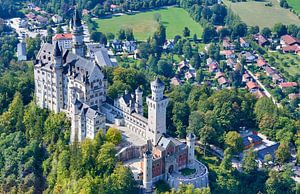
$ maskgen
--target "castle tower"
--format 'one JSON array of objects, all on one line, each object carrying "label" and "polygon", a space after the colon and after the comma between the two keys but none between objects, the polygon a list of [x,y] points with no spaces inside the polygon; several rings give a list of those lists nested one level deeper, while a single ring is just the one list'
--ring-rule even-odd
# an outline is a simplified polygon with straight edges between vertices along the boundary
[{"label": "castle tower", "polygon": [[151,193],[152,191],[152,164],[153,156],[150,148],[151,144],[151,142],[147,142],[147,149],[145,153],[143,155],[143,186],[145,190],[145,193]]},{"label": "castle tower", "polygon": [[72,51],[73,53],[82,57],[84,57],[84,50],[83,33],[83,27],[81,21],[81,19],[77,10],[75,8],[75,13],[73,18],[72,33]]},{"label": "castle tower", "polygon": [[71,130],[70,139],[71,143],[78,142],[78,125],[76,115],[77,115],[76,98],[76,93],[74,89],[72,88],[70,88],[69,98],[70,98],[70,110],[71,124]]},{"label": "castle tower", "polygon": [[62,51],[59,47],[58,41],[56,41],[53,54],[54,60],[55,68],[61,68],[63,64],[62,63]]},{"label": "castle tower", "polygon": [[55,85],[56,90],[53,95],[54,96],[52,100],[56,103],[51,104],[53,105],[52,110],[56,113],[60,112],[61,107],[62,109],[63,101],[63,66],[62,55],[62,51],[59,47],[58,42],[56,42],[53,52],[53,57],[54,71]]},{"label": "castle tower", "polygon": [[152,82],[151,83],[151,89],[152,93],[151,97],[147,97],[148,113],[148,129],[146,132],[146,138],[151,140],[152,144],[156,145],[162,135],[162,134],[166,133],[166,110],[168,103],[168,98],[165,97],[163,93],[165,87],[163,82],[158,78],[156,78],[156,80]]},{"label": "castle tower", "polygon": [[143,92],[139,86],[135,91],[135,110],[137,114],[143,115],[143,102],[142,98]]},{"label": "castle tower", "polygon": [[194,134],[193,133],[189,133],[186,138],[186,140],[188,148],[188,162],[187,164],[192,167],[193,165],[194,158],[195,146],[195,142],[196,138]]}]

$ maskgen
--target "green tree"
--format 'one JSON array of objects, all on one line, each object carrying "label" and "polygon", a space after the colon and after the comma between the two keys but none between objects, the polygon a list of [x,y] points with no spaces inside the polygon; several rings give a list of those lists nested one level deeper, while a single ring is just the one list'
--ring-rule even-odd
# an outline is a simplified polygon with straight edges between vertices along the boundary
[{"label": "green tree", "polygon": [[235,153],[239,153],[242,149],[243,151],[243,143],[242,138],[239,133],[238,133],[235,131],[228,131],[230,132],[226,133],[225,138],[225,142],[226,146],[232,150],[234,154]]},{"label": "green tree", "polygon": [[250,175],[255,175],[256,172],[258,168],[258,165],[255,159],[256,159],[256,155],[253,149],[249,149],[244,155],[242,166],[243,171],[247,174]]},{"label": "green tree", "polygon": [[272,33],[271,29],[267,27],[264,27],[261,32],[262,35],[267,38],[271,38],[270,37]]},{"label": "green tree", "polygon": [[108,129],[106,135],[106,139],[110,142],[116,144],[114,145],[118,145],[121,141],[122,139],[122,133],[117,129],[112,127]]},{"label": "green tree", "polygon": [[278,148],[275,152],[275,161],[281,165],[282,165],[289,160],[291,156],[290,153],[289,146],[287,142],[281,142]]},{"label": "green tree", "polygon": [[189,37],[190,35],[190,31],[188,27],[185,27],[183,31],[183,36],[185,37]]},{"label": "green tree", "polygon": [[269,173],[269,177],[266,182],[266,190],[268,194],[282,194],[280,193],[290,194],[294,193],[296,184],[295,185],[295,181],[292,178],[293,174],[291,170],[291,168],[286,167],[282,172],[271,170]]},{"label": "green tree", "polygon": [[280,37],[286,34],[287,34],[287,26],[281,23],[276,23],[278,24],[275,24],[273,28],[273,32],[278,36],[276,37]]}]

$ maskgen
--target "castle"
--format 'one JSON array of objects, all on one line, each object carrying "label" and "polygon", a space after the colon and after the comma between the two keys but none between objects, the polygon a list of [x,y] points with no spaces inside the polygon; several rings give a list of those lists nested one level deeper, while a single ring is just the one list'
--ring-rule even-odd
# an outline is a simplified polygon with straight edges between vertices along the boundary
[{"label": "castle", "polygon": [[[83,35],[83,29],[80,17],[76,10],[72,22],[72,49],[61,49],[57,41],[54,45],[47,43],[43,44],[36,58],[34,65],[35,93],[37,105],[42,108],[46,108],[56,113],[64,111],[71,121],[71,131],[70,142],[80,142],[87,138],[93,139],[100,129],[105,135],[106,131],[107,121],[125,129],[129,132],[125,136],[134,140],[128,145],[126,145],[118,154],[119,159],[125,163],[130,167],[137,165],[138,172],[135,175],[135,179],[140,182],[143,187],[145,192],[152,192],[153,184],[159,180],[167,180],[171,186],[177,188],[179,184],[194,184],[195,187],[208,187],[208,172],[206,167],[194,158],[195,137],[192,133],[188,135],[186,144],[176,139],[166,135],[166,111],[168,103],[168,99],[164,94],[165,85],[158,77],[151,84],[151,96],[146,97],[146,103],[148,107],[148,118],[144,117],[143,97],[143,93],[140,87],[135,90],[134,94],[129,94],[126,90],[124,95],[114,100],[113,104],[106,102],[106,94],[107,82],[100,66],[97,62],[85,58]],[[196,171],[189,176],[185,176],[179,171],[186,168],[191,168]],[[138,163],[131,163],[134,159]]]}]

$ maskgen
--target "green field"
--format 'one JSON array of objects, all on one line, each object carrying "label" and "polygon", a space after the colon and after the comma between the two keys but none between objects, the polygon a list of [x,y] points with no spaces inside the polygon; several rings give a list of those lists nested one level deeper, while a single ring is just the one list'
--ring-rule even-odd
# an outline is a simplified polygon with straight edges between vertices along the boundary
[{"label": "green field", "polygon": [[300,13],[300,1],[298,0],[287,0],[287,1],[290,7],[291,6],[299,15]]},{"label": "green field", "polygon": [[167,27],[167,39],[173,39],[175,35],[182,35],[184,27],[188,27],[191,32],[191,36],[196,33],[200,38],[202,34],[202,29],[201,25],[197,23],[190,17],[186,11],[181,8],[171,7],[170,8],[138,13],[134,15],[130,15],[114,16],[108,19],[97,19],[96,21],[98,25],[98,30],[104,33],[111,32],[115,34],[122,28],[132,28],[134,33],[135,38],[138,40],[145,40],[154,33],[157,28],[158,24],[154,17],[155,15],[160,14],[162,23]]},{"label": "green field", "polygon": [[274,58],[276,64],[271,64],[273,65],[277,66],[275,67],[283,68],[286,72],[292,76],[298,76],[300,73],[300,56],[292,54],[283,54],[276,52],[269,52],[268,54]]},{"label": "green field", "polygon": [[[294,14],[287,9],[281,8],[277,0],[255,1],[242,2],[234,3],[230,2],[227,0],[223,0],[223,2],[237,14],[239,15],[242,20],[246,23],[251,26],[257,25],[262,28],[263,27],[273,27],[274,25],[275,24],[280,22],[284,24],[293,24],[300,25],[300,19]],[[270,2],[274,5],[272,7],[266,6],[264,5],[269,2]],[[298,0],[290,0],[293,1],[297,4],[296,1],[300,1]]]}]

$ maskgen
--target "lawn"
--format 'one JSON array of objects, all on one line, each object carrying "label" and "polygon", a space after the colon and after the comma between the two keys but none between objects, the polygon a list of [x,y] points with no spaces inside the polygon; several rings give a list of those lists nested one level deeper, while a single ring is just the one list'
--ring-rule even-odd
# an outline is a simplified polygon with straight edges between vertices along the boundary
[{"label": "lawn", "polygon": [[122,28],[132,28],[134,33],[135,38],[138,40],[145,40],[154,33],[158,26],[158,22],[155,19],[154,15],[160,14],[162,23],[167,27],[167,39],[173,39],[175,35],[182,35],[184,27],[188,27],[191,32],[191,36],[196,33],[200,38],[202,34],[202,29],[201,25],[194,21],[184,9],[175,7],[171,7],[167,8],[139,13],[132,15],[113,16],[112,18],[104,19],[96,19],[98,26],[98,30],[104,33],[111,32],[115,34]]},{"label": "lawn", "polygon": [[300,4],[299,0],[287,0],[287,1],[290,7],[291,6],[299,15],[300,13]]},{"label": "lawn", "polygon": [[[266,27],[273,27],[275,23],[292,24],[300,25],[300,19],[294,14],[287,9],[281,8],[277,0],[256,1],[240,2],[234,3],[230,2],[227,0],[223,0],[224,3],[234,11],[232,12],[234,12],[239,15],[242,20],[246,23],[251,26],[257,25],[261,28]],[[274,5],[271,7],[265,6],[266,2],[270,2]],[[295,2],[296,3],[295,4],[299,5],[300,4],[295,1],[300,1],[298,0],[291,0]]]},{"label": "lawn", "polygon": [[276,64],[272,64],[275,65],[277,67],[282,68],[289,74],[292,76],[298,76],[300,73],[300,56],[292,54],[283,54],[276,52],[268,52],[269,56],[272,56],[275,60]]}]

